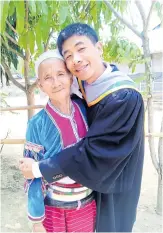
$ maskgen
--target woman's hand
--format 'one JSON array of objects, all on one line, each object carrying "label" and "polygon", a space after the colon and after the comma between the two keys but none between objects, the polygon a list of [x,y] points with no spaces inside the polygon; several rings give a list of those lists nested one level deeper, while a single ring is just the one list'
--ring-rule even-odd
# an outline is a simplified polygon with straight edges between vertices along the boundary
[{"label": "woman's hand", "polygon": [[24,177],[24,178],[29,179],[33,179],[35,178],[32,171],[32,164],[35,163],[35,162],[36,161],[31,158],[21,158],[19,161],[19,171],[20,169],[22,173]]},{"label": "woman's hand", "polygon": [[46,232],[46,230],[43,225],[42,222],[40,223],[34,223],[33,226],[33,232]]}]

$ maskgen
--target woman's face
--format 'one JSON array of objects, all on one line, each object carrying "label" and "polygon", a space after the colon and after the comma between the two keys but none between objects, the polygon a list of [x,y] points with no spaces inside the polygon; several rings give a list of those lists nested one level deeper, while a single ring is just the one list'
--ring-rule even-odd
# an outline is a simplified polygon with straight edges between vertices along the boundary
[{"label": "woman's face", "polygon": [[58,101],[56,100],[59,100],[64,99],[68,97],[70,97],[70,89],[72,82],[72,74],[70,73],[69,72],[66,67],[64,61],[61,60],[56,58],[51,58],[42,62],[39,66],[38,71],[38,75],[39,79],[38,80],[38,84],[42,91],[48,95],[50,99]]}]

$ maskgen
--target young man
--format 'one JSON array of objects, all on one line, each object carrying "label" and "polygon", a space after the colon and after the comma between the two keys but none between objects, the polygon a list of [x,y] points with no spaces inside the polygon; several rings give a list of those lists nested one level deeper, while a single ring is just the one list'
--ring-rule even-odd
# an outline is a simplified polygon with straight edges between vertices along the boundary
[{"label": "young man", "polygon": [[86,24],[77,23],[68,26],[60,32],[57,43],[60,53],[64,56],[67,67],[73,75],[78,78],[81,90],[88,106],[88,118],[90,126],[86,137],[74,146],[59,153],[57,157],[53,157],[43,161],[38,164],[30,160],[21,160],[20,168],[23,172],[23,175],[28,178],[43,176],[48,182],[52,182],[63,176],[69,176],[74,180],[96,191],[97,195],[96,199],[97,207],[96,232],[131,232],[136,216],[136,211],[140,192],[142,173],[144,154],[144,109],[142,97],[139,92],[135,89],[133,81],[127,76],[122,73],[113,65],[110,65],[102,61],[102,47],[94,30]]}]

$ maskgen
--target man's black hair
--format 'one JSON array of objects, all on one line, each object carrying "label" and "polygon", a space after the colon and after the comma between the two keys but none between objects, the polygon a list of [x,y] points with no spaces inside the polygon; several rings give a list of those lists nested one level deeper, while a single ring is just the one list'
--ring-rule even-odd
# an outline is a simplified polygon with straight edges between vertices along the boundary
[{"label": "man's black hair", "polygon": [[89,26],[90,25],[79,23],[73,23],[64,28],[60,33],[58,37],[57,42],[58,49],[61,55],[62,55],[62,46],[65,41],[69,38],[75,35],[80,36],[85,36],[89,38],[92,42],[94,44],[98,42],[98,38],[97,34],[94,29]]}]

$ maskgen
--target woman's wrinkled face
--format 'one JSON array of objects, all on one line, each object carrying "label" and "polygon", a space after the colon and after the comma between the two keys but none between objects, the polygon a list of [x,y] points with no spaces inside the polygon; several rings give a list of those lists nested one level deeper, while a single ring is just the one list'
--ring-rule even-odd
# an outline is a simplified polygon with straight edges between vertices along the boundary
[{"label": "woman's wrinkled face", "polygon": [[42,62],[39,66],[38,71],[38,75],[39,79],[38,80],[38,84],[41,90],[49,96],[49,98],[57,101],[58,100],[66,98],[70,96],[70,89],[72,82],[72,75],[67,69],[65,65],[64,61],[61,60],[56,58],[51,58]]}]

